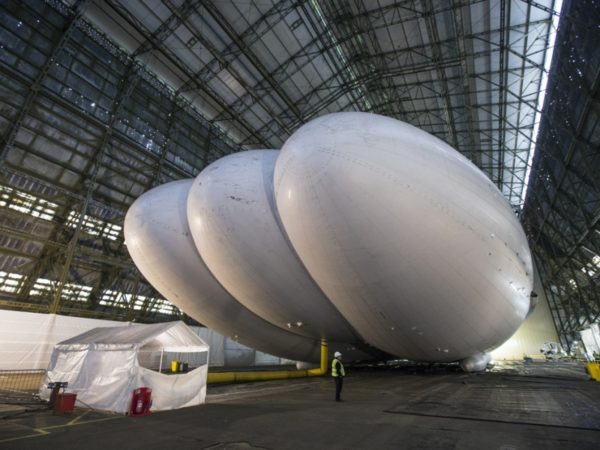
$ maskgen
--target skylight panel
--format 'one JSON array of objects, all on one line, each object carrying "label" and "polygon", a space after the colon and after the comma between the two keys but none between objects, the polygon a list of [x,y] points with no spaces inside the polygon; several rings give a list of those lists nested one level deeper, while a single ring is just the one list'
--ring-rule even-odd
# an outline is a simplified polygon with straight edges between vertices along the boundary
[{"label": "skylight panel", "polygon": [[5,271],[0,271],[0,292],[2,292],[14,294],[18,294],[21,288],[22,282],[25,277],[21,274],[4,272]]},{"label": "skylight panel", "polygon": [[122,226],[101,220],[88,215],[83,215],[83,219],[80,219],[81,215],[75,211],[71,211],[67,219],[67,227],[76,228],[79,224],[80,220],[82,221],[81,226],[82,230],[86,233],[94,236],[98,236],[112,240],[117,240],[122,230]]},{"label": "skylight panel", "polygon": [[58,204],[51,202],[7,186],[0,185],[0,207],[3,207],[49,221],[53,220]]}]

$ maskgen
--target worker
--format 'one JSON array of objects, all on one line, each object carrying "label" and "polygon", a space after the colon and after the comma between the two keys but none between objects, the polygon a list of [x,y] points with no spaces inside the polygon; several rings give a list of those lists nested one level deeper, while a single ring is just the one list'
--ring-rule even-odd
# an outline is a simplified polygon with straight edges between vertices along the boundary
[{"label": "worker", "polygon": [[331,373],[333,378],[335,382],[335,401],[339,402],[343,401],[340,397],[342,389],[343,384],[343,380],[345,376],[345,372],[344,367],[341,361],[342,355],[338,350],[334,354],[334,359],[332,360]]}]

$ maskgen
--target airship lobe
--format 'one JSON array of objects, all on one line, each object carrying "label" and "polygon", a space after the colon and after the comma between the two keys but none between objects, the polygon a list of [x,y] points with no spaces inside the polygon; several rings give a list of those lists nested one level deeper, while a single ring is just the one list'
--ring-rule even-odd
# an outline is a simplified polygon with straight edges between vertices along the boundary
[{"label": "airship lobe", "polygon": [[503,342],[517,329],[527,313],[532,283],[531,257],[524,233],[516,217],[498,190],[474,165],[442,141],[414,127],[393,119],[366,113],[337,113],[316,119],[301,127],[286,141],[277,160],[274,178],[276,204],[284,227],[294,248],[313,278],[341,313],[370,344],[399,357],[428,361],[453,361],[477,354]]},{"label": "airship lobe", "polygon": [[243,344],[262,351],[300,361],[319,361],[319,341],[296,335],[280,329],[250,312],[233,298],[214,278],[201,259],[193,243],[187,220],[187,196],[194,180],[181,180],[158,186],[139,197],[130,208],[126,216],[124,230],[128,250],[138,269],[161,294],[196,320],[221,334],[234,339]]},{"label": "airship lobe", "polygon": [[244,306],[269,322],[298,334],[319,338],[348,342],[357,340],[356,334],[313,281],[290,245],[279,223],[273,195],[273,172],[279,152],[274,150],[252,150],[232,154],[217,160],[202,171],[195,180],[190,190],[188,201],[188,218],[193,238],[203,260],[222,285]]}]

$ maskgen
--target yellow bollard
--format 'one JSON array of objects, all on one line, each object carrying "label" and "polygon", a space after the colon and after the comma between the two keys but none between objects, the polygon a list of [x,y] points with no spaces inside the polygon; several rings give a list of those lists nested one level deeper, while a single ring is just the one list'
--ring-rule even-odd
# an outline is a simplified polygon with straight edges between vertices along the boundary
[{"label": "yellow bollard", "polygon": [[590,362],[586,364],[586,366],[587,370],[592,379],[600,382],[600,363],[596,362]]}]

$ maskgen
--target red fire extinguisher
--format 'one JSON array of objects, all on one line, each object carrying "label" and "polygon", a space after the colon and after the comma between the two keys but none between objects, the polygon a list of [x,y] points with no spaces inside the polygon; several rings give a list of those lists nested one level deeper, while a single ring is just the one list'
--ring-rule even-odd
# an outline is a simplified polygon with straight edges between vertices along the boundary
[{"label": "red fire extinguisher", "polygon": [[132,398],[128,415],[133,416],[145,416],[151,414],[150,408],[152,403],[151,396],[152,389],[144,387],[133,390]]}]

